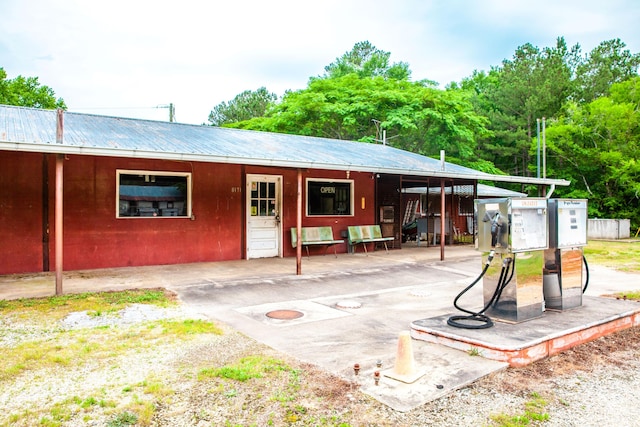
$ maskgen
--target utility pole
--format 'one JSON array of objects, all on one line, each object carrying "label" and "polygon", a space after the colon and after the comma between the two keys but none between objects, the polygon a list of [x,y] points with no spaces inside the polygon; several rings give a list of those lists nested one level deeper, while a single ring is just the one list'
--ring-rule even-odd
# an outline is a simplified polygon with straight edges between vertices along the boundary
[{"label": "utility pole", "polygon": [[[389,138],[386,137],[386,129],[382,129],[381,126],[381,121],[374,119],[372,119],[376,127],[376,135],[375,142],[380,142],[384,145],[387,145],[387,141],[394,138],[398,137],[401,135],[396,135],[392,136]],[[382,134],[382,139],[380,139],[380,134]]]},{"label": "utility pole", "polygon": [[175,108],[173,103],[171,103],[167,105],[160,105],[155,108],[168,108],[169,110],[169,121],[171,122],[175,122]]},{"label": "utility pole", "polygon": [[540,178],[540,127],[540,119],[538,118],[536,119],[537,125],[537,178]]},{"label": "utility pole", "polygon": [[542,119],[542,143],[543,141],[542,158],[543,165],[542,168],[543,178],[547,179],[546,178],[546,119],[544,116]]}]

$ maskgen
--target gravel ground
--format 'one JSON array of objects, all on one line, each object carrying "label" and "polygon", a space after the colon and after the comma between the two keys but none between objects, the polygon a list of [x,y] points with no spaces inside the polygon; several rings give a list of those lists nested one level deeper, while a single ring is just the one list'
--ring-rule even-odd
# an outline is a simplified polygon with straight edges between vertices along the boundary
[{"label": "gravel ground", "polygon": [[[500,414],[518,415],[524,413],[527,402],[531,402],[533,393],[539,394],[546,404],[542,410],[550,417],[539,425],[548,426],[640,426],[640,349],[638,333],[622,332],[622,336],[635,340],[628,350],[613,351],[605,358],[597,356],[597,345],[606,345],[605,340],[585,345],[574,351],[519,369],[510,369],[479,381],[474,385],[458,391],[446,398],[425,406],[424,425],[443,426],[459,425],[470,426],[487,425],[491,415]],[[408,425],[417,426],[421,420],[412,420]],[[624,344],[619,348],[627,348]],[[438,413],[443,417],[438,419]]]},{"label": "gravel ground", "polygon": [[[130,425],[114,417],[125,409],[136,412],[150,411],[152,415],[138,425],[169,426],[317,426],[486,426],[495,425],[492,417],[501,414],[511,416],[523,415],[532,402],[539,404],[538,412],[549,415],[547,421],[535,421],[529,425],[560,426],[640,426],[640,330],[633,328],[586,344],[526,367],[498,372],[450,395],[406,413],[397,412],[359,392],[355,384],[290,358],[221,325],[222,335],[202,334],[183,340],[150,342],[141,347],[121,351],[113,355],[76,364],[60,364],[0,377],[0,425],[35,425],[85,426]],[[22,343],[57,341],[62,349],[68,336],[63,331],[124,331],[131,335],[138,333],[139,327],[165,318],[180,319],[190,318],[191,314],[179,307],[167,309],[135,304],[117,315],[91,316],[84,312],[73,313],[55,324],[35,322],[17,317],[0,317],[0,346],[13,348]],[[219,367],[250,355],[258,355],[283,361],[289,369],[279,369],[260,379],[243,382],[232,382],[218,378],[203,380],[198,378],[198,372],[207,367]],[[83,405],[89,398],[112,403]],[[149,383],[161,384],[161,390],[149,390]]]}]

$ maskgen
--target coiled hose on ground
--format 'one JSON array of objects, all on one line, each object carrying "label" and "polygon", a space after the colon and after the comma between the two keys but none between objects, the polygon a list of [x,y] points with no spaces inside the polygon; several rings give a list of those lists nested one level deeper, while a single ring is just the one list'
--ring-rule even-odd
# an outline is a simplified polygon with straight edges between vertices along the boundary
[{"label": "coiled hose on ground", "polygon": [[468,315],[459,315],[448,317],[447,324],[454,327],[466,329],[483,329],[491,327],[494,325],[493,321],[487,316],[484,313],[487,309],[498,302],[504,289],[512,279],[514,271],[514,260],[511,258],[504,258],[503,264],[496,288],[489,302],[480,311],[476,312],[465,309],[458,305],[458,300],[468,291],[480,281],[488,269],[494,257],[493,250],[489,255],[486,263],[480,275],[468,286],[459,293],[454,300],[453,304],[459,310]]}]

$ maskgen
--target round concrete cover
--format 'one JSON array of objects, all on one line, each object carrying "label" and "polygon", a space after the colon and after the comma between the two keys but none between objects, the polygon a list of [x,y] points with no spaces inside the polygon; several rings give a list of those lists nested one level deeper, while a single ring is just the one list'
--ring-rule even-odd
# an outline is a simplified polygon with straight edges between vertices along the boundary
[{"label": "round concrete cover", "polygon": [[432,293],[426,290],[422,289],[415,289],[410,292],[410,295],[418,297],[424,297],[431,296]]},{"label": "round concrete cover", "polygon": [[363,306],[360,302],[352,300],[343,300],[336,303],[336,307],[338,308],[349,309],[355,309],[360,308]]},{"label": "round concrete cover", "polygon": [[273,319],[284,320],[291,320],[299,318],[304,316],[304,313],[296,310],[272,310],[274,311],[266,312],[266,316]]}]

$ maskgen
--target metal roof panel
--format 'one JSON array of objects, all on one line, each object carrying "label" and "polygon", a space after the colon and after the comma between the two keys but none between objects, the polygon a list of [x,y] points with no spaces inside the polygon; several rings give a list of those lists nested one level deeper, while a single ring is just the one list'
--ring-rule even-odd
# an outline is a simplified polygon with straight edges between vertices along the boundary
[{"label": "metal roof panel", "polygon": [[[63,144],[56,144],[56,111],[10,106],[0,106],[0,149],[8,149],[59,153],[185,160],[341,170],[362,171],[423,176],[459,177],[464,178],[494,180],[498,176],[487,174],[468,168],[445,162],[444,171],[439,160],[383,145],[315,137],[232,129],[200,125],[195,125],[64,112]],[[565,180],[545,180],[552,184],[569,185]]]}]

